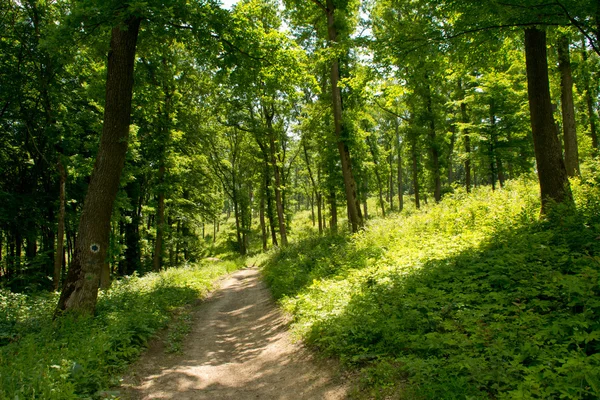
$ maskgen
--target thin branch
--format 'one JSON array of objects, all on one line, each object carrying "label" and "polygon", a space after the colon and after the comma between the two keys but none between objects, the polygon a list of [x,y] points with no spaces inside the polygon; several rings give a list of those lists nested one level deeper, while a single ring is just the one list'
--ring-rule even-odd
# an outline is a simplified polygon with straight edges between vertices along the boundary
[{"label": "thin branch", "polygon": [[567,9],[563,4],[558,1],[556,3],[563,11],[567,17],[571,22],[586,38],[589,42],[592,47],[597,54],[600,55],[600,49],[595,43],[594,45],[594,41],[589,35],[583,28],[575,18],[571,16]]},{"label": "thin branch", "polygon": [[390,110],[386,108],[379,103],[376,98],[373,98],[373,100],[377,106],[383,110],[384,111],[392,115],[405,121],[409,121],[409,119]]},{"label": "thin branch", "polygon": [[318,0],[312,0],[312,2],[316,4],[318,6],[326,13],[330,12],[329,11],[327,7]]}]

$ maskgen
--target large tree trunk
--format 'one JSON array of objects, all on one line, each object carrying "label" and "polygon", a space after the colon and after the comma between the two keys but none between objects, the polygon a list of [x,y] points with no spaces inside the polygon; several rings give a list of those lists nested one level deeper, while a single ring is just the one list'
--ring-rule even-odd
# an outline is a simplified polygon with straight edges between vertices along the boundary
[{"label": "large tree trunk", "polygon": [[565,156],[564,160],[567,173],[570,177],[579,175],[579,162],[577,136],[573,95],[573,83],[569,47],[569,39],[565,36],[560,36],[558,44],[558,55],[559,67],[561,74],[561,102],[563,125],[564,150]]},{"label": "large tree trunk", "polygon": [[56,249],[54,260],[53,279],[53,286],[54,290],[58,290],[59,286],[64,254],[65,219],[66,212],[65,207],[65,201],[66,193],[65,195],[66,179],[66,171],[61,161],[59,159],[57,166],[60,175],[59,190],[59,210],[57,234]]},{"label": "large tree trunk", "polygon": [[[356,183],[353,175],[349,148],[346,142],[345,134],[343,124],[343,111],[341,93],[338,83],[340,79],[339,59],[335,58],[332,63],[331,68],[331,75],[332,101],[334,120],[334,129],[336,137],[338,150],[340,154],[348,212],[351,228],[353,232],[357,232],[363,225],[362,215],[357,194]],[[327,0],[326,7],[329,46],[333,48],[337,40],[337,30],[334,17],[335,7],[333,0]]]},{"label": "large tree trunk", "polygon": [[133,82],[134,62],[138,34],[141,18],[132,17],[123,24],[113,28],[108,59],[104,121],[103,129],[97,156],[80,218],[74,259],[69,269],[57,307],[57,311],[74,311],[86,314],[94,313],[96,306],[100,273],[106,258],[109,239],[111,214],[126,156],[129,128]]},{"label": "large tree trunk", "polygon": [[546,40],[546,33],[538,28],[527,28],[525,32],[526,63],[530,112],[532,130],[538,175],[541,189],[542,213],[546,212],[551,202],[561,203],[571,201],[572,197],[569,183],[561,152],[561,147],[557,136],[553,118],[548,75]]}]

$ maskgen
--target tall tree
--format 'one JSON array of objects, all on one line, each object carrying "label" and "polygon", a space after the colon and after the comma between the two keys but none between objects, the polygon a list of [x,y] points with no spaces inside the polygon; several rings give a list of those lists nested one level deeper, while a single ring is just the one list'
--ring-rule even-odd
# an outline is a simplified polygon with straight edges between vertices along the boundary
[{"label": "tall tree", "polygon": [[123,21],[112,29],[106,81],[106,98],[103,128],[96,161],[80,219],[74,258],[70,266],[57,308],[60,312],[64,310],[90,313],[94,311],[96,303],[101,270],[105,262],[108,247],[110,223],[113,205],[119,186],[120,177],[126,157],[133,84],[134,61],[137,41],[141,18],[134,15],[125,15]]},{"label": "tall tree", "polygon": [[579,157],[575,116],[575,111],[573,95],[573,84],[572,71],[570,57],[570,39],[565,33],[559,37],[557,45],[559,70],[561,75],[561,101],[564,149],[564,158],[567,174],[572,177],[579,174]]},{"label": "tall tree", "polygon": [[541,191],[542,207],[542,212],[546,212],[551,202],[563,203],[571,200],[571,193],[567,174],[563,159],[552,113],[548,73],[546,38],[546,32],[535,27],[525,29],[525,42],[528,90],[532,131],[537,164],[537,168]]}]

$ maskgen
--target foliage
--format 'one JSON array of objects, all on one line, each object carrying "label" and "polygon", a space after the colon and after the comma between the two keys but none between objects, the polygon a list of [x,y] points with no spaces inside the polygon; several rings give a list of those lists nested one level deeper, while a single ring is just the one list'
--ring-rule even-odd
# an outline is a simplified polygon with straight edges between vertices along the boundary
[{"label": "foliage", "polygon": [[505,190],[478,189],[471,195],[458,190],[438,205],[385,220],[373,220],[365,232],[349,237],[308,238],[271,255],[264,265],[264,276],[282,305],[293,317],[293,329],[308,343],[361,371],[362,380],[374,397],[401,388],[403,398],[430,399],[477,398],[556,398],[591,399],[600,396],[600,349],[599,298],[600,254],[597,182],[584,182],[575,186],[576,197],[582,205],[578,210],[556,209],[545,221],[538,221],[538,199],[532,180],[509,181]]},{"label": "foliage", "polygon": [[[76,319],[65,316],[52,321],[52,314],[57,298],[56,293],[33,296],[11,293],[5,290],[0,291],[0,339],[4,346],[0,348],[0,398],[20,399],[68,399],[94,396],[100,390],[119,383],[118,378],[126,365],[138,356],[150,337],[159,329],[166,325],[174,309],[205,295],[212,288],[217,277],[244,266],[242,259],[201,264],[152,273],[142,277],[134,275],[115,282],[109,291],[102,292],[98,303],[96,316]],[[175,348],[186,330],[178,326],[169,339]],[[179,322],[186,322],[186,313],[182,312],[174,319]]]}]

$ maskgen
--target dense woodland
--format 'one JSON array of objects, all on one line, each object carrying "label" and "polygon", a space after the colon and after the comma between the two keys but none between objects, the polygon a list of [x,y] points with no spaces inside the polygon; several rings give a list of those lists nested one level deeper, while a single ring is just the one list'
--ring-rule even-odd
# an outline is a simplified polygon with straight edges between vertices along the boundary
[{"label": "dense woodland", "polygon": [[[429,228],[404,228],[402,218],[441,203],[466,208],[452,218],[481,220],[481,229],[495,221],[506,230],[521,223],[542,224],[559,219],[565,226],[594,229],[597,202],[600,104],[600,2],[589,0],[542,1],[538,0],[367,0],[241,0],[229,10],[215,0],[174,1],[58,0],[0,0],[0,284],[6,293],[55,292],[52,315],[60,319],[65,311],[87,314],[97,312],[98,293],[122,277],[193,264],[208,256],[251,255],[274,249],[275,259],[266,273],[276,297],[292,296],[311,280],[300,277],[293,260],[302,259],[297,239],[309,237],[314,259],[326,259],[332,248],[365,260],[379,260],[383,253],[369,253],[365,231],[392,232],[373,246],[388,249],[386,242],[424,240]],[[600,393],[597,373],[600,331],[597,285],[585,293],[596,305],[588,305],[584,354],[591,359],[581,391],[564,398],[593,398]],[[496,197],[513,184],[515,196],[530,199],[509,217],[494,213],[513,198]],[[384,357],[366,341],[348,361],[360,366]],[[344,359],[343,337],[314,339],[317,345]],[[478,391],[494,398],[508,388],[488,377],[477,382]],[[488,212],[468,210],[471,191],[494,200]],[[536,395],[524,391],[523,398],[559,398],[542,390]],[[590,249],[576,253],[597,263],[598,256]],[[338,273],[333,271],[307,274],[315,280]],[[579,222],[569,225],[561,217],[576,214]],[[347,247],[347,239],[353,232],[361,240]],[[7,333],[0,345],[17,340]],[[433,391],[430,398],[453,398]],[[352,261],[329,260],[332,266]]]}]

